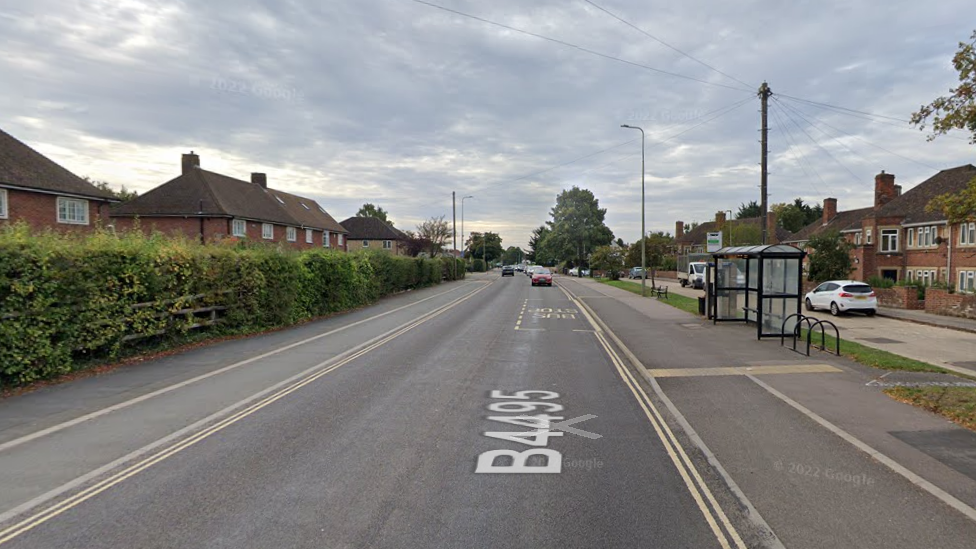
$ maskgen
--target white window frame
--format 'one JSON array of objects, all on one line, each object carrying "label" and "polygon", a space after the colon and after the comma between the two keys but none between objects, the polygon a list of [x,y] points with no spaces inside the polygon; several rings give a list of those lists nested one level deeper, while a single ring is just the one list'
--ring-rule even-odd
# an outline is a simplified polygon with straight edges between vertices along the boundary
[{"label": "white window frame", "polygon": [[305,242],[309,244],[315,243],[314,242],[314,232],[312,229],[306,228],[305,231]]},{"label": "white window frame", "polygon": [[246,220],[240,219],[232,219],[232,236],[237,237],[246,237],[246,230],[247,224]]},{"label": "white window frame", "polygon": [[390,240],[384,240],[383,243],[383,248],[386,249],[392,249],[392,241]]},{"label": "white window frame", "polygon": [[926,226],[924,229],[924,239],[920,239],[920,247],[927,247],[931,246],[932,238],[931,231],[931,227]]},{"label": "white window frame", "polygon": [[865,241],[867,245],[869,245],[873,244],[872,231],[871,227],[866,229]]},{"label": "white window frame", "polygon": [[340,233],[338,235],[338,246],[340,247],[344,246],[344,235]]},{"label": "white window frame", "polygon": [[9,215],[8,208],[8,195],[6,189],[0,189],[0,219],[7,219]]},{"label": "white window frame", "polygon": [[[57,216],[58,222],[64,224],[85,225],[89,225],[89,205],[88,200],[64,197],[57,197]],[[73,219],[69,217],[68,205],[73,205],[80,206],[83,213],[83,219]]]},{"label": "white window frame", "polygon": [[899,252],[898,229],[880,229],[880,252]]},{"label": "white window frame", "polygon": [[973,292],[976,288],[976,271],[967,271],[967,292]]},{"label": "white window frame", "polygon": [[287,241],[292,242],[297,242],[297,228],[290,226],[286,226],[286,235]]},{"label": "white window frame", "polygon": [[262,239],[274,240],[274,225],[269,223],[262,223]]},{"label": "white window frame", "polygon": [[368,248],[369,246],[369,240],[363,240],[362,245],[363,248]]},{"label": "white window frame", "polygon": [[862,234],[860,231],[855,234],[855,245],[859,247],[862,243]]},{"label": "white window frame", "polygon": [[323,248],[327,248],[331,247],[330,238],[330,234],[327,230],[323,232]]},{"label": "white window frame", "polygon": [[958,244],[961,246],[968,245],[967,236],[968,238],[967,223],[961,223],[959,227],[959,235]]},{"label": "white window frame", "polygon": [[914,271],[910,269],[906,271],[906,281],[909,282],[913,282],[914,280]]},{"label": "white window frame", "polygon": [[914,228],[910,228],[908,229],[907,230],[907,238],[906,247],[910,248],[914,247],[915,242],[914,241],[914,235],[915,231]]}]

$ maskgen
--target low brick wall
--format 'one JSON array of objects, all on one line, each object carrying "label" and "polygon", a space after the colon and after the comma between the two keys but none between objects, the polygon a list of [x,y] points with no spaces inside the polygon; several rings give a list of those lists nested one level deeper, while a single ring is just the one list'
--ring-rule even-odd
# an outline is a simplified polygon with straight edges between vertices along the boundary
[{"label": "low brick wall", "polygon": [[802,294],[805,295],[810,292],[821,283],[804,279],[802,283]]},{"label": "low brick wall", "polygon": [[655,270],[653,275],[658,278],[662,278],[677,279],[677,271],[673,271]]},{"label": "low brick wall", "polygon": [[875,292],[880,306],[901,309],[916,310],[920,310],[924,309],[926,300],[918,300],[918,291],[915,287],[907,286],[896,286],[891,288],[875,288]]},{"label": "low brick wall", "polygon": [[924,310],[928,313],[967,318],[976,319],[976,295],[970,294],[949,293],[948,290],[927,288],[924,303]]}]

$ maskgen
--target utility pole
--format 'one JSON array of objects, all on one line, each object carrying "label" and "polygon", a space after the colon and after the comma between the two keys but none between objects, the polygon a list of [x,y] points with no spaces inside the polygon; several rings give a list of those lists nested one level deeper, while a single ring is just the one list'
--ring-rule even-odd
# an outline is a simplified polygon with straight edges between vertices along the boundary
[{"label": "utility pole", "polygon": [[768,112],[768,99],[773,93],[765,81],[760,87],[758,95],[761,97],[761,144],[761,232],[763,245],[767,244],[768,234],[767,222],[768,212],[767,192],[768,178],[767,168],[768,152],[768,126],[767,122]]},{"label": "utility pole", "polygon": [[457,258],[455,254],[457,250],[456,241],[456,227],[456,205],[455,192],[452,192],[452,197],[453,227],[452,231],[453,235],[453,240],[452,259],[453,267],[454,279],[457,280]]}]

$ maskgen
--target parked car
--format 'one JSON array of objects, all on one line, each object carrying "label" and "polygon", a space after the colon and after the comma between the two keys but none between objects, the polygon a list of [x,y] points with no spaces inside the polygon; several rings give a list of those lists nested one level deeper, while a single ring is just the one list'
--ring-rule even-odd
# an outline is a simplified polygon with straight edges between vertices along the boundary
[{"label": "parked car", "polygon": [[508,276],[513,276],[513,278],[515,274],[515,270],[514,266],[508,265],[502,267],[501,277]]},{"label": "parked car", "polygon": [[579,269],[577,268],[573,268],[569,270],[567,274],[570,276],[578,276],[579,272]]},{"label": "parked car", "polygon": [[827,309],[835,316],[848,311],[860,311],[872,317],[877,311],[877,297],[871,286],[863,282],[848,280],[836,280],[822,283],[813,290],[806,294],[804,302],[807,311],[813,311],[817,309]]},{"label": "parked car", "polygon": [[531,282],[532,286],[543,285],[552,286],[552,275],[548,268],[538,267],[533,271]]},{"label": "parked car", "polygon": [[646,278],[646,274],[642,267],[634,267],[630,269],[628,276],[632,279]]}]

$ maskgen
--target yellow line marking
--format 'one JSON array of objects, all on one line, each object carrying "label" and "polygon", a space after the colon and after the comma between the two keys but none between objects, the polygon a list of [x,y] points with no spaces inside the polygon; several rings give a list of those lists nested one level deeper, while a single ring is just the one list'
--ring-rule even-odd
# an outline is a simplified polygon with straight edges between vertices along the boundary
[{"label": "yellow line marking", "polygon": [[0,532],[0,545],[5,543],[61,514],[150,467],[230,426],[248,416],[379,347],[451,309],[487,288],[491,283],[484,286],[461,298],[419,317],[417,321],[366,347],[337,363],[311,375],[283,389],[152,456],[146,458],[81,491],[74,495],[5,529]]},{"label": "yellow line marking", "polygon": [[774,374],[798,374],[821,373],[838,373],[843,371],[838,368],[825,364],[814,364],[810,365],[781,365],[737,367],[685,368],[675,369],[647,369],[648,373],[654,377],[700,377],[723,376],[765,375]]},{"label": "yellow line marking", "polygon": [[613,363],[619,375],[635,397],[665,448],[668,454],[720,545],[725,549],[731,549],[729,541],[717,523],[714,515],[702,498],[702,494],[707,498],[718,517],[729,533],[738,549],[747,549],[745,544],[714,497],[674,434],[648,396],[624,364],[622,360],[606,339],[603,331],[582,302],[574,299],[567,291],[563,290],[571,301],[577,304],[595,331],[595,336]]}]

